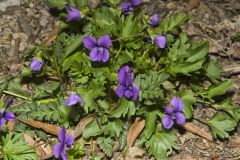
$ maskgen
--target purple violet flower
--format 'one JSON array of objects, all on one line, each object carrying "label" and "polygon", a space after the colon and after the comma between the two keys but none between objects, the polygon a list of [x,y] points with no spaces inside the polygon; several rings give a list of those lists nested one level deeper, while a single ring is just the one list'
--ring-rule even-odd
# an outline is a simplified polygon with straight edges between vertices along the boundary
[{"label": "purple violet flower", "polygon": [[2,126],[8,121],[13,121],[15,117],[13,113],[12,112],[8,112],[6,111],[9,106],[13,103],[14,99],[12,99],[14,98],[10,99],[5,107],[1,112],[0,117],[0,130],[2,130]]},{"label": "purple violet flower", "polygon": [[150,20],[150,24],[155,27],[156,26],[158,26],[160,22],[157,14],[155,14],[151,16]]},{"label": "purple violet flower", "polygon": [[119,85],[116,90],[116,93],[120,98],[124,96],[125,97],[129,99],[131,99],[131,98],[135,101],[139,100],[138,99],[139,93],[139,88],[135,83],[131,83],[133,84],[129,86]]},{"label": "purple violet flower", "polygon": [[176,121],[176,123],[180,125],[183,125],[184,124],[186,120],[185,116],[182,112],[184,108],[184,104],[182,100],[178,97],[177,96],[173,97],[171,101],[170,100],[170,104],[174,107],[173,108],[172,110],[168,105],[165,109],[166,114],[162,121],[163,127],[167,129],[169,129],[173,126],[174,122],[175,119]]},{"label": "purple violet flower", "polygon": [[122,2],[120,5],[120,6],[122,10],[123,14],[128,14],[133,11],[133,7],[137,6],[141,4],[141,0],[132,0],[129,2]]},{"label": "purple violet flower", "polygon": [[134,73],[132,73],[132,68],[128,66],[123,66],[118,73],[118,79],[120,84],[123,85],[128,86],[132,85],[132,82],[134,78]]},{"label": "purple violet flower", "polygon": [[68,145],[72,145],[74,142],[74,137],[71,135],[66,135],[66,128],[62,128],[58,135],[58,143],[55,144],[53,150],[53,151],[55,158],[59,158],[61,156],[63,160],[67,160],[69,159],[66,152],[68,148]]},{"label": "purple violet flower", "polygon": [[165,48],[167,43],[167,39],[166,35],[155,35],[154,38],[155,43],[157,44],[159,48]]},{"label": "purple violet flower", "polygon": [[92,36],[88,36],[83,38],[83,43],[86,48],[91,49],[90,56],[90,58],[92,61],[105,62],[103,63],[107,62],[110,56],[109,50],[108,49],[112,44],[112,42],[109,35],[104,35],[98,39],[98,41],[93,37]]},{"label": "purple violet flower", "polygon": [[37,58],[33,58],[33,59],[30,64],[30,66],[31,70],[35,72],[40,71],[42,67],[44,64],[44,60],[41,60]]},{"label": "purple violet flower", "polygon": [[68,106],[72,106],[78,103],[82,104],[84,102],[78,94],[74,94],[73,93],[69,94],[67,99],[65,101],[65,105]]},{"label": "purple violet flower", "polygon": [[67,12],[67,20],[65,21],[69,22],[75,20],[80,20],[82,15],[81,11],[80,11],[77,9],[73,7],[69,4],[66,4]]}]

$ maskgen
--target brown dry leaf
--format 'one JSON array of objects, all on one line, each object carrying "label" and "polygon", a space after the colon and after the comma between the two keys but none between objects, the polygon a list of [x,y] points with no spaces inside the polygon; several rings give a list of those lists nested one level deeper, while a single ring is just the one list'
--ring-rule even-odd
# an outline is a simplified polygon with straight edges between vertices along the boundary
[{"label": "brown dry leaf", "polygon": [[[44,151],[41,147],[40,145],[39,147],[39,143],[34,140],[32,140],[34,139],[27,134],[24,134],[24,138],[31,146],[35,147],[36,150],[37,155],[42,159],[45,155],[46,155]],[[36,147],[34,146],[38,146]]]},{"label": "brown dry leaf", "polygon": [[79,137],[82,133],[86,125],[92,121],[93,117],[94,116],[90,116],[86,117],[82,119],[81,120],[76,127],[74,131],[74,136],[75,138]]},{"label": "brown dry leaf", "polygon": [[137,117],[132,125],[130,126],[127,138],[127,146],[130,147],[131,147],[139,135],[143,129],[145,125],[145,120],[139,117]]},{"label": "brown dry leaf", "polygon": [[47,38],[43,40],[42,44],[48,46],[50,46],[53,41],[57,38],[59,32],[60,34],[61,30],[61,29],[59,25],[57,25],[52,28],[54,28],[51,33],[50,32]]},{"label": "brown dry leaf", "polygon": [[212,134],[210,134],[197,126],[192,123],[188,122],[184,124],[183,127],[188,131],[194,134],[198,135],[203,138],[210,141],[213,141],[213,139],[211,135]]},{"label": "brown dry leaf", "polygon": [[43,151],[44,151],[46,155],[51,155],[52,153],[52,149],[50,144],[47,144],[47,145],[43,143],[45,142],[41,141],[40,140],[39,144],[42,144],[41,147]]},{"label": "brown dry leaf", "polygon": [[146,153],[146,151],[138,147],[132,147],[128,148],[128,149],[126,157],[128,158],[132,158],[141,157]]},{"label": "brown dry leaf", "polygon": [[191,11],[193,9],[198,6],[198,5],[201,0],[189,0],[187,7],[185,10],[187,12]]},{"label": "brown dry leaf", "polygon": [[[45,131],[54,135],[58,135],[59,131],[60,132],[61,129],[62,128],[57,125],[54,125],[45,123],[38,121],[28,119],[20,118],[22,117],[17,117],[17,121],[18,120],[24,123],[33,127],[41,129]],[[67,130],[68,135],[69,133],[73,133],[72,132],[71,130]]]},{"label": "brown dry leaf", "polygon": [[9,121],[8,120],[7,125],[9,132],[12,132],[14,129],[15,121]]}]

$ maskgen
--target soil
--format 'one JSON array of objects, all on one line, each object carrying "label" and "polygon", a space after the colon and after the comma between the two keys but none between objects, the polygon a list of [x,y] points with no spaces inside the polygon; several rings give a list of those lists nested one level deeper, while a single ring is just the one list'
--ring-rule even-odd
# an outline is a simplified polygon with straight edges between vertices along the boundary
[{"label": "soil", "polygon": [[[183,28],[192,39],[207,39],[210,44],[210,58],[218,60],[222,63],[225,71],[222,78],[231,77],[235,82],[231,89],[234,94],[233,100],[236,104],[240,104],[240,91],[239,86],[240,78],[239,74],[240,54],[240,0],[151,0],[144,0],[148,2],[145,9],[151,13],[159,13],[162,18],[168,15],[171,15],[177,12],[185,12],[192,16],[191,21]],[[16,76],[22,68],[23,61],[22,54],[29,48],[42,43],[44,39],[48,36],[58,23],[58,19],[51,15],[50,11],[46,4],[46,0],[17,0],[9,5],[5,10],[2,5],[8,1],[0,0],[0,79],[9,76]],[[169,155],[169,160],[235,160],[240,159],[240,126],[231,135],[230,139],[221,141],[218,144],[210,142],[188,132],[178,133],[178,142],[180,149]],[[212,111],[200,106],[195,112],[200,116],[207,117]],[[208,132],[207,126],[199,126]],[[115,155],[116,159],[120,159],[121,156]],[[149,158],[140,158],[144,160]]]}]

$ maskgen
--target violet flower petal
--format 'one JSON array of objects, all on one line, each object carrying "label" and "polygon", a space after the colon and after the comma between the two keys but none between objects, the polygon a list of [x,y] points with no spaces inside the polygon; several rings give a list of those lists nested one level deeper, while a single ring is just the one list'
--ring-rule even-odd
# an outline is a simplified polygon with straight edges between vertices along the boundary
[{"label": "violet flower petal", "polygon": [[56,158],[60,158],[58,157],[61,155],[63,147],[64,147],[64,143],[63,142],[59,142],[55,144],[53,148],[53,153]]},{"label": "violet flower petal", "polygon": [[175,116],[176,122],[177,124],[182,125],[185,123],[186,119],[184,114],[179,112],[177,112],[176,114],[175,112]]},{"label": "violet flower petal", "polygon": [[133,83],[133,89],[132,87],[133,96],[133,100],[136,101],[138,100],[139,92],[139,86],[137,84]]},{"label": "violet flower petal", "polygon": [[105,49],[104,47],[101,57],[101,61],[105,63],[106,62],[107,62],[110,56],[110,54],[108,50],[109,49]]},{"label": "violet flower petal", "polygon": [[30,64],[30,67],[32,71],[40,71],[44,63],[44,62],[42,59],[41,61],[37,58],[33,58],[33,59]]},{"label": "violet flower petal", "polygon": [[3,116],[4,116],[5,119],[9,121],[13,121],[15,117],[13,113],[11,112],[5,112]]},{"label": "violet flower petal", "polygon": [[69,159],[66,153],[62,153],[61,156],[63,160],[69,160]]},{"label": "violet flower petal", "polygon": [[153,14],[155,15],[151,16],[150,20],[150,24],[153,26],[158,26],[160,22],[157,14]]},{"label": "violet flower petal", "polygon": [[77,9],[73,7],[69,4],[66,4],[67,12],[67,20],[65,21],[69,22],[75,20],[80,20],[82,15],[80,11]]},{"label": "violet flower petal", "polygon": [[74,137],[71,135],[67,135],[65,138],[65,142],[64,143],[68,145],[72,145],[74,142]]},{"label": "violet flower petal", "polygon": [[[90,57],[91,61],[99,61],[99,57],[100,57],[98,47],[96,47],[92,49],[90,53]],[[100,59],[101,59],[102,58],[100,58]]]},{"label": "violet flower petal", "polygon": [[4,118],[0,118],[0,130],[2,130],[2,126],[6,123],[6,119]]},{"label": "violet flower petal", "polygon": [[133,85],[132,84],[132,82],[134,77],[134,73],[131,73],[132,70],[133,69],[128,66],[124,66],[119,70],[118,75],[118,79],[120,83],[121,84],[127,86]]},{"label": "violet flower petal", "polygon": [[6,105],[4,110],[5,110],[14,102],[14,98],[12,98],[8,101],[7,105]]},{"label": "violet flower petal", "polygon": [[158,46],[160,48],[165,48],[167,43],[167,37],[165,35],[159,36],[161,35],[155,35],[154,38],[155,42]]},{"label": "violet flower petal", "polygon": [[84,102],[83,101],[78,94],[70,94],[69,93],[68,98],[69,99],[65,100],[65,104],[66,106],[70,106],[75,105],[75,104],[80,103],[80,104]]},{"label": "violet flower petal", "polygon": [[64,142],[65,138],[66,130],[66,128],[62,128],[59,133],[58,136],[58,140],[62,142]]},{"label": "violet flower petal", "polygon": [[131,90],[127,90],[124,92],[124,96],[127,98],[131,98],[133,95],[132,91]]},{"label": "violet flower petal", "polygon": [[133,6],[137,6],[141,4],[141,0],[131,0],[132,7]]},{"label": "violet flower petal", "polygon": [[101,37],[98,39],[98,46],[100,47],[109,48],[112,44],[112,42],[109,35],[105,35]]},{"label": "violet flower petal", "polygon": [[120,7],[123,9],[121,10],[125,10],[124,11],[129,9],[131,7],[131,3],[127,2],[122,2],[120,5]]},{"label": "violet flower petal", "polygon": [[165,109],[166,114],[170,115],[174,112],[173,111],[168,105]]},{"label": "violet flower petal", "polygon": [[165,116],[162,121],[163,127],[167,129],[170,129],[173,125],[174,123],[172,117],[168,115],[165,115]]},{"label": "violet flower petal", "polygon": [[122,98],[126,89],[123,85],[119,85],[116,90],[116,92],[117,96],[121,98],[121,96]]},{"label": "violet flower petal", "polygon": [[183,102],[178,96],[174,96],[170,102],[170,103],[173,107],[173,111],[176,112],[181,112],[182,111],[184,107],[184,103]]},{"label": "violet flower petal", "polygon": [[92,49],[95,47],[97,47],[97,42],[95,38],[91,36],[87,36],[83,38],[83,43],[85,48]]}]

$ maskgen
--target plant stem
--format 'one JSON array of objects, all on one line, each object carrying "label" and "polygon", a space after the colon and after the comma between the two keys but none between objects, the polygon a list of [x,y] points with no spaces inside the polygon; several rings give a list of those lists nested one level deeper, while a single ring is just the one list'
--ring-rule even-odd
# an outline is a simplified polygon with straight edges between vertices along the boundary
[{"label": "plant stem", "polygon": [[21,98],[25,100],[30,100],[31,101],[31,99],[29,99],[29,98],[19,94],[13,92],[7,91],[3,91],[3,93],[11,95],[16,97]]},{"label": "plant stem", "polygon": [[207,121],[200,118],[195,117],[193,118],[201,123],[204,123],[202,124],[208,125],[208,122]]},{"label": "plant stem", "polygon": [[209,102],[201,100],[196,100],[196,102],[206,104],[213,108],[214,110],[218,110],[218,108],[214,105],[213,105]]}]

